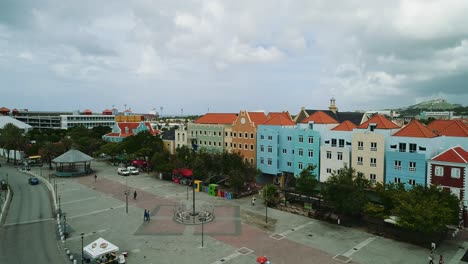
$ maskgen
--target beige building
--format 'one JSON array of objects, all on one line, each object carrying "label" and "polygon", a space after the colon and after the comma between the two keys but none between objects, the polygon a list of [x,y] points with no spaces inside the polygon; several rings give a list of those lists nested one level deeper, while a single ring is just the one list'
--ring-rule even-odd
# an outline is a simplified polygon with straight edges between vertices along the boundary
[{"label": "beige building", "polygon": [[358,172],[362,172],[366,178],[374,182],[384,182],[385,162],[385,157],[386,141],[385,143],[386,138],[390,136],[399,129],[399,126],[384,117],[384,116],[377,114],[353,130],[352,141],[352,159],[351,166]]}]

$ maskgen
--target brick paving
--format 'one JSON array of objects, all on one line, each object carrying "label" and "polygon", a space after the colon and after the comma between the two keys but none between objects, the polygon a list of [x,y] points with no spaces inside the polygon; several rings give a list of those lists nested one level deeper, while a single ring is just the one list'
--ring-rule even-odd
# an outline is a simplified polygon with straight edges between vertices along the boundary
[{"label": "brick paving", "polygon": [[[204,234],[224,243],[228,244],[236,248],[247,248],[253,250],[254,256],[266,255],[277,264],[304,263],[344,263],[333,259],[334,256],[322,251],[290,240],[286,238],[279,240],[270,237],[270,234],[257,228],[241,223],[240,214],[240,210],[238,206],[216,206],[214,210],[215,218],[213,221],[204,225]],[[136,189],[138,194],[137,199],[133,200],[133,191],[136,188],[130,188],[129,203],[137,207],[142,209],[142,224],[135,233],[135,235],[182,235],[184,232],[192,230],[193,234],[200,236],[202,225],[191,226],[187,226],[177,223],[172,219],[174,207],[178,204],[177,199],[160,197],[141,189]],[[102,177],[98,177],[97,183],[94,181],[94,177],[83,177],[78,179],[78,182],[95,190],[108,195],[125,202],[125,197],[124,192],[127,188],[125,184]],[[152,221],[143,223],[143,209],[150,209]]]}]

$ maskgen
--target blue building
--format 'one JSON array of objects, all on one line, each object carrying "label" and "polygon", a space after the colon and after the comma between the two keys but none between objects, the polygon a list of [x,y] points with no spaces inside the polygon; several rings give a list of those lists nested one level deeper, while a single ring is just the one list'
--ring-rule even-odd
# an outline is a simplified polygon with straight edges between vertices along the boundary
[{"label": "blue building", "polygon": [[435,155],[441,146],[441,138],[435,134],[417,120],[413,120],[406,126],[388,138],[389,148],[385,154],[385,158],[386,162],[385,167],[386,183],[403,183],[408,188],[416,184],[427,185],[427,161]]}]

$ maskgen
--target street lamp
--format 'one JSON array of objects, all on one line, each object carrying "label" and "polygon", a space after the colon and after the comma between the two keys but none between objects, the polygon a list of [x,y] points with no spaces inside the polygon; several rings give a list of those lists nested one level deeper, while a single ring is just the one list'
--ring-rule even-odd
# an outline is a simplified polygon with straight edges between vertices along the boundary
[{"label": "street lamp", "polygon": [[61,213],[61,197],[59,194],[58,199],[59,213],[60,215]]},{"label": "street lamp", "polygon": [[81,249],[82,247],[81,254],[81,263],[83,264],[84,262],[83,263],[84,259],[84,251],[83,247],[84,249],[84,243],[83,245],[84,241],[84,233],[81,233]]},{"label": "street lamp", "polygon": [[129,190],[126,190],[124,193],[126,197],[126,212],[128,215],[128,202]]},{"label": "street lamp", "polygon": [[66,227],[67,229],[66,222],[66,213],[63,213],[64,225],[64,235],[65,241],[67,236]]},{"label": "street lamp", "polygon": [[199,220],[201,221],[202,225],[202,249],[204,246],[204,222],[206,221],[206,217],[200,217]]},{"label": "street lamp", "polygon": [[268,222],[267,211],[268,209],[267,204],[265,204],[265,214],[266,212],[265,217],[265,221],[267,225]]}]

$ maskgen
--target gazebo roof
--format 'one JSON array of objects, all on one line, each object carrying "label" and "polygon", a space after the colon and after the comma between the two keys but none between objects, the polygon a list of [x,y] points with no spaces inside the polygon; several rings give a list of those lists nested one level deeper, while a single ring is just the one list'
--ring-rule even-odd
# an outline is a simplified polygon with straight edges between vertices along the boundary
[{"label": "gazebo roof", "polygon": [[71,150],[52,160],[52,162],[57,163],[72,163],[85,162],[89,161],[94,160],[93,158],[77,150],[71,149]]}]

